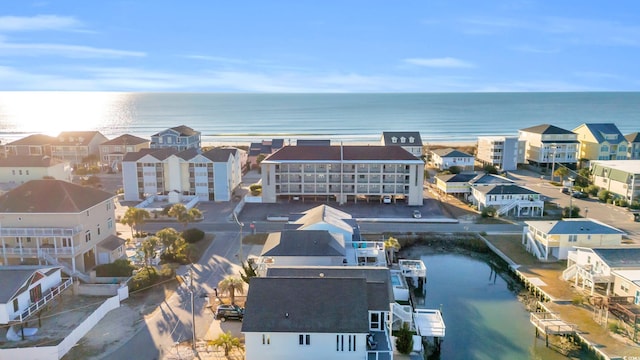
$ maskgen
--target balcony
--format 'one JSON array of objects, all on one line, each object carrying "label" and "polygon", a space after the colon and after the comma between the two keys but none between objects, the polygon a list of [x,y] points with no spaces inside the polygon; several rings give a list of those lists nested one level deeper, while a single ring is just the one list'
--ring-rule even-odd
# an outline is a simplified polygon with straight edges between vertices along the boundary
[{"label": "balcony", "polygon": [[0,237],[72,237],[79,233],[83,230],[83,225],[77,225],[79,226],[65,228],[59,227],[26,228],[18,228],[4,227],[0,228]]},{"label": "balcony", "polygon": [[51,256],[71,256],[78,252],[72,247],[47,248],[39,247],[41,248],[25,247],[5,247],[0,249],[0,255],[14,258],[12,257],[28,257],[39,258],[43,257],[43,254],[47,254]]},{"label": "balcony", "polygon": [[25,310],[13,319],[10,321],[13,322],[20,323],[36,313],[48,303],[61,294],[66,289],[72,285],[73,280],[70,278],[65,280],[59,285],[50,289],[46,294],[44,294],[43,298],[32,304]]}]

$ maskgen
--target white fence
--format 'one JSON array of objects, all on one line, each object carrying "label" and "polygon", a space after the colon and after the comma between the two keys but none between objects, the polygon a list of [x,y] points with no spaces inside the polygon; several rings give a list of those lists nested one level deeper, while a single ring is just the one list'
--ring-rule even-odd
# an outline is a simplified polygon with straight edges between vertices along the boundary
[{"label": "white fence", "polygon": [[120,306],[120,296],[116,295],[108,299],[97,309],[80,324],[64,339],[56,346],[22,348],[0,349],[0,359],[40,360],[59,360],[83,337],[110,311]]}]

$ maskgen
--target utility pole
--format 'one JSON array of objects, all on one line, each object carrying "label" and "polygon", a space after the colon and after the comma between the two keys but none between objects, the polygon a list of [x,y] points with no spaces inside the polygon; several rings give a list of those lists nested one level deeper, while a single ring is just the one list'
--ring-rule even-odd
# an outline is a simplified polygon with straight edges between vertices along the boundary
[{"label": "utility pole", "polygon": [[555,162],[557,146],[556,144],[552,144],[551,147],[552,151],[553,149],[552,158],[552,167],[551,178],[551,182],[555,181],[554,180]]},{"label": "utility pole", "polygon": [[242,242],[243,238],[242,239],[243,233],[243,228],[244,224],[238,220],[237,213],[233,212],[233,217],[236,223],[239,227],[239,252],[238,254],[241,266],[242,266],[243,262]]},{"label": "utility pole", "polygon": [[569,177],[568,180],[570,182],[569,193],[570,198],[569,207],[569,217],[572,218],[573,212],[572,204],[573,194],[573,183],[575,179],[573,177]]},{"label": "utility pole", "polygon": [[193,273],[192,269],[193,265],[189,268],[189,279],[190,277],[189,286],[191,298],[191,304],[192,326],[192,347],[194,354],[197,354],[196,349],[196,340],[195,317],[195,308],[194,293],[195,291],[193,283]]}]

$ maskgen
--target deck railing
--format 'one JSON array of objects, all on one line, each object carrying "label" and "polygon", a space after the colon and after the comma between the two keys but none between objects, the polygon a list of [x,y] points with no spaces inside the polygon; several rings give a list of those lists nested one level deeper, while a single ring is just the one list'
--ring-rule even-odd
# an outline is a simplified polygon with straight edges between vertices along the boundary
[{"label": "deck railing", "polygon": [[64,281],[59,285],[50,289],[44,296],[44,297],[36,302],[31,304],[27,309],[20,314],[18,314],[15,318],[10,321],[15,322],[22,322],[29,317],[35,313],[49,302],[53,300],[57,296],[58,296],[73,283],[73,280],[70,278]]}]

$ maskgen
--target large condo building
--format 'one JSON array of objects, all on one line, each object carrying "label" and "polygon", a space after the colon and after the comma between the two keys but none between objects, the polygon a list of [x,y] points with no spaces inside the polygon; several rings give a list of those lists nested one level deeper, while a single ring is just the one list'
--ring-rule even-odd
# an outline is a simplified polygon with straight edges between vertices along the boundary
[{"label": "large condo building", "polygon": [[334,200],[341,204],[350,201],[380,201],[384,200],[405,201],[409,205],[423,205],[424,162],[399,146],[286,146],[268,157],[261,163],[263,202],[273,203],[280,199],[295,199],[303,197],[318,199]]}]

